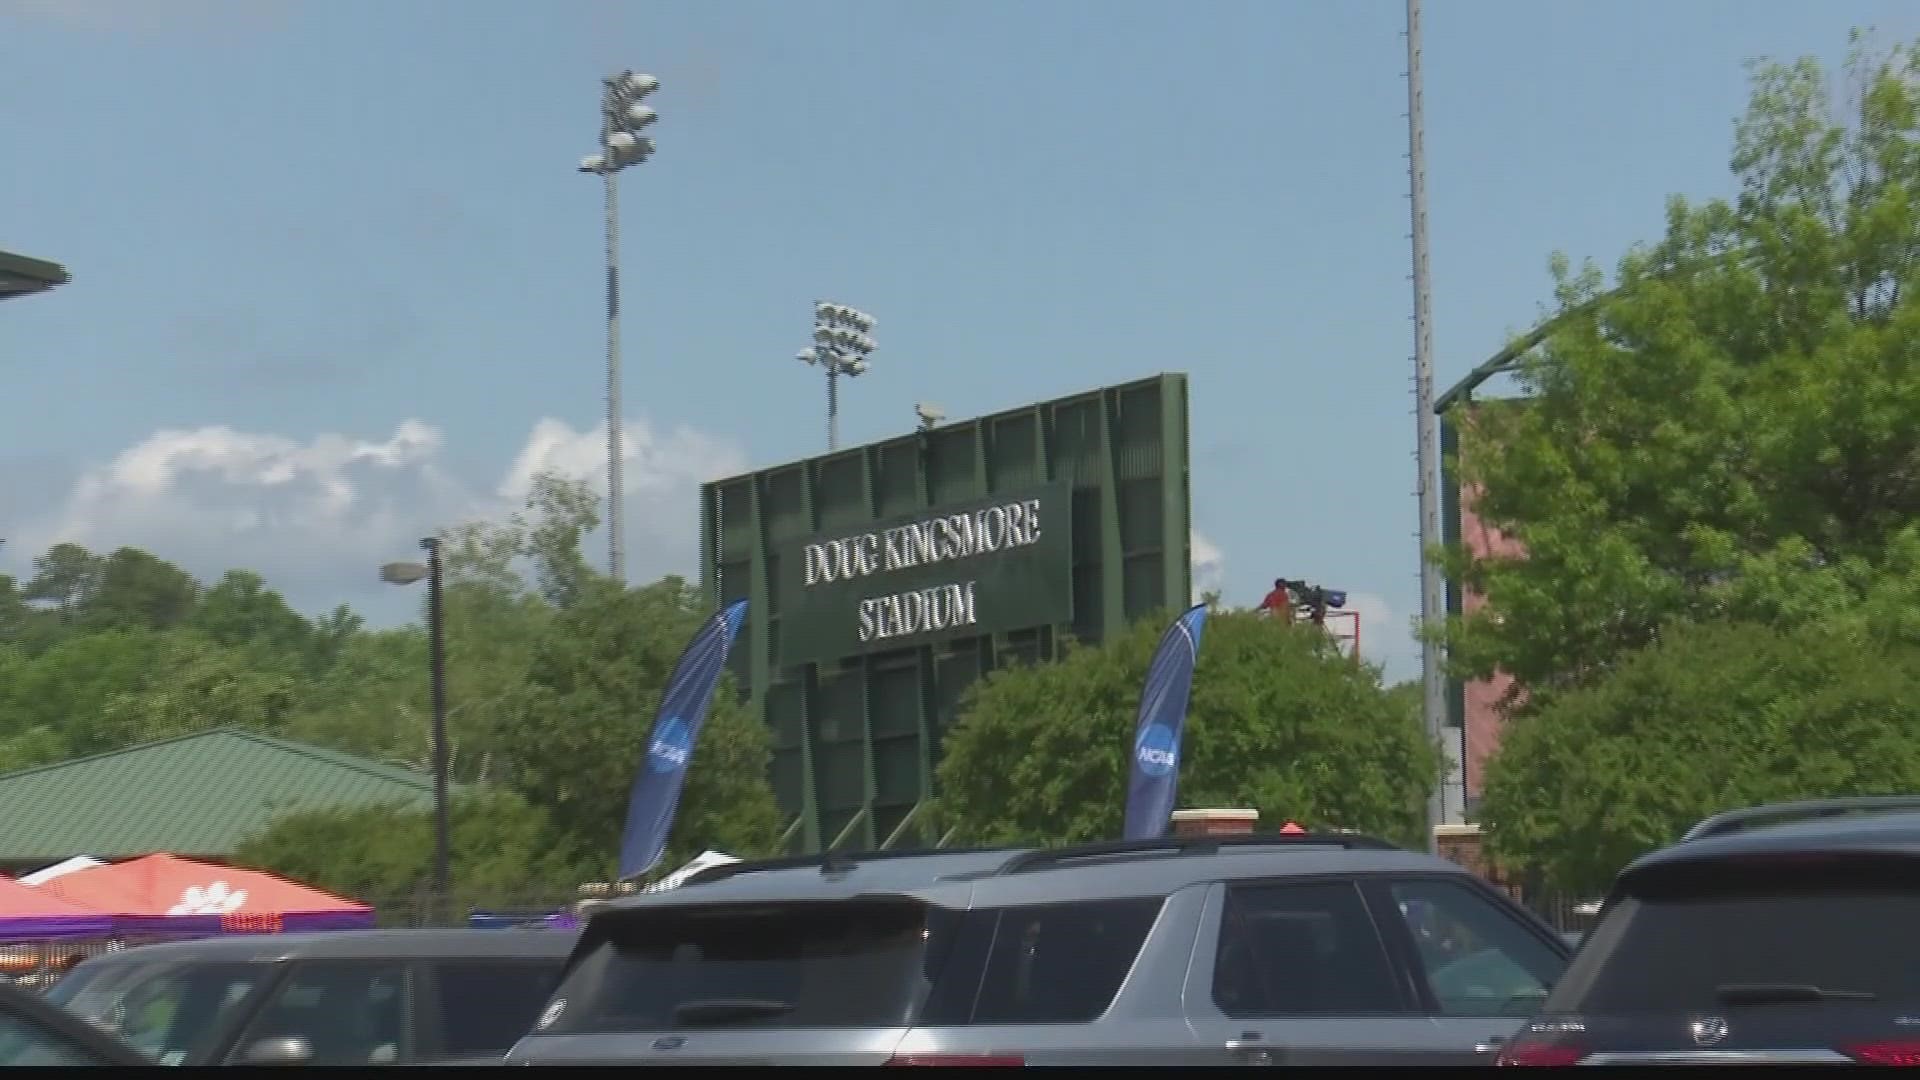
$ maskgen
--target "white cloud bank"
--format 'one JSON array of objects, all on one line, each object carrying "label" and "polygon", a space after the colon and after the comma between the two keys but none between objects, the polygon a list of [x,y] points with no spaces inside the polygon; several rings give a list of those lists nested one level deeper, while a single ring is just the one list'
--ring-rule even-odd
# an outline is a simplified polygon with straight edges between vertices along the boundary
[{"label": "white cloud bank", "polygon": [[[84,473],[63,505],[44,519],[13,529],[5,552],[16,565],[64,540],[104,552],[123,545],[146,548],[209,581],[230,567],[253,569],[309,610],[357,600],[374,585],[378,565],[416,552],[418,538],[464,521],[501,518],[519,507],[534,475],[547,470],[597,480],[605,474],[605,426],[579,432],[562,422],[546,418],[535,425],[506,473],[489,489],[470,485],[446,470],[443,435],[423,420],[406,420],[384,440],[325,433],[307,441],[219,426],[158,432]],[[643,580],[671,571],[692,572],[697,532],[696,491],[702,481],[746,471],[745,452],[731,442],[684,428],[664,431],[642,421],[628,421],[624,438],[626,548],[629,579]]]},{"label": "white cloud bank", "polygon": [[1190,533],[1191,588],[1192,594],[1191,603],[1199,603],[1206,592],[1223,589],[1225,578],[1225,557],[1218,545],[1194,528]]}]

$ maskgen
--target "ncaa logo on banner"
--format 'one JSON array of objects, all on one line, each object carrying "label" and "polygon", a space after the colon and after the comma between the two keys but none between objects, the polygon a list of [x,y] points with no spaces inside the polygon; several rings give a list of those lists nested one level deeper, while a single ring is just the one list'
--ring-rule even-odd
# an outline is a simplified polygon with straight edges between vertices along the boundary
[{"label": "ncaa logo on banner", "polygon": [[655,773],[668,773],[683,768],[690,758],[691,748],[690,732],[688,726],[679,717],[668,717],[661,723],[648,747],[647,762],[649,770]]},{"label": "ncaa logo on banner", "polygon": [[1176,766],[1178,757],[1174,732],[1167,725],[1156,723],[1150,725],[1141,735],[1136,746],[1136,758],[1141,771],[1148,776],[1157,778],[1168,775]]}]

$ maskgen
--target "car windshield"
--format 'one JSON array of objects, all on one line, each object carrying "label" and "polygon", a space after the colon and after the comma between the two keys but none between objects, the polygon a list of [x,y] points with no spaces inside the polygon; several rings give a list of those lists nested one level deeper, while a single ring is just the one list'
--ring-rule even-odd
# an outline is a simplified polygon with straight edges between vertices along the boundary
[{"label": "car windshield", "polygon": [[239,1007],[256,993],[273,969],[268,965],[120,961],[101,965],[82,964],[49,990],[46,997],[118,1037],[162,1065],[192,1064],[204,1060]]},{"label": "car windshield", "polygon": [[1591,1014],[1683,1011],[1724,1006],[1739,987],[1817,988],[1838,1002],[1870,996],[1881,1005],[1920,1005],[1920,946],[1912,932],[1920,922],[1920,890],[1887,867],[1791,867],[1777,865],[1668,876],[1635,888],[1610,907],[1546,1002],[1548,1012]]}]

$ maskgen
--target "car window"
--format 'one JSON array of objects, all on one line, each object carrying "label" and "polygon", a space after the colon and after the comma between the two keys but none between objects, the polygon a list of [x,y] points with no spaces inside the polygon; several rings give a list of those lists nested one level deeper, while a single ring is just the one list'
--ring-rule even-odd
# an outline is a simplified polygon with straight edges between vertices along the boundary
[{"label": "car window", "polygon": [[393,961],[361,962],[299,962],[253,1020],[244,1036],[236,1045],[234,1061],[243,1061],[248,1049],[261,1040],[285,1038],[303,1039],[311,1049],[310,1065],[392,1064],[406,1060],[405,1047],[407,999],[405,966]]},{"label": "car window", "polygon": [[0,1011],[0,1067],[74,1066],[79,1067],[112,1064],[102,1060],[79,1044],[53,1029],[41,1026],[8,1012]]},{"label": "car window", "polygon": [[969,917],[995,918],[996,928],[971,1019],[972,1024],[1085,1022],[1097,1018],[1111,1005],[1164,904],[1160,897],[1012,907],[974,912]]},{"label": "car window", "polygon": [[1348,881],[1275,885],[1237,885],[1228,889],[1216,952],[1213,993],[1216,1006],[1229,1016],[1250,1018],[1302,1015],[1364,1015],[1409,1012],[1381,937],[1357,888]]},{"label": "car window", "polygon": [[1645,883],[1612,902],[1547,1002],[1547,1010],[1599,1013],[1681,1012],[1725,1007],[1718,988],[1736,984],[1807,986],[1872,994],[1880,1006],[1909,1009],[1920,1004],[1920,946],[1912,931],[1920,921],[1920,896],[1905,866],[1852,867],[1806,866],[1716,866]]},{"label": "car window", "polygon": [[117,962],[77,967],[46,992],[46,998],[91,1021],[163,1065],[195,1064],[216,1052],[217,1043],[254,994],[273,973],[268,965],[242,963]]},{"label": "car window", "polygon": [[447,1057],[502,1055],[521,1037],[529,1032],[558,982],[565,960],[557,958],[550,961],[506,960],[452,960],[436,962],[431,968],[440,1036],[440,1052]]},{"label": "car window", "polygon": [[1565,966],[1561,955],[1502,905],[1475,887],[1448,880],[1415,880],[1392,883],[1390,891],[1412,937],[1428,987],[1441,1015],[1466,1017],[1527,1016],[1537,1011]]},{"label": "car window", "polygon": [[669,1029],[799,1027],[887,1027],[907,1024],[927,994],[959,924],[960,914],[910,900],[866,900],[656,908],[595,919],[598,941],[555,991],[553,1006],[540,1016],[542,1033],[615,1032]]}]

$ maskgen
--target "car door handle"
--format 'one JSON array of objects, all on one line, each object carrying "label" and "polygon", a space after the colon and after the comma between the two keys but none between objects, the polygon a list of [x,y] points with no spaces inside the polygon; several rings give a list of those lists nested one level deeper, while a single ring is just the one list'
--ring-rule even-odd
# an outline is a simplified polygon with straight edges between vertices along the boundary
[{"label": "car door handle", "polygon": [[1249,1065],[1271,1065],[1273,1061],[1273,1047],[1257,1039],[1229,1039],[1225,1044],[1226,1051]]}]

